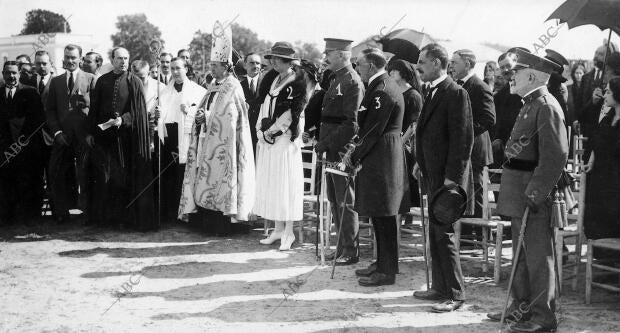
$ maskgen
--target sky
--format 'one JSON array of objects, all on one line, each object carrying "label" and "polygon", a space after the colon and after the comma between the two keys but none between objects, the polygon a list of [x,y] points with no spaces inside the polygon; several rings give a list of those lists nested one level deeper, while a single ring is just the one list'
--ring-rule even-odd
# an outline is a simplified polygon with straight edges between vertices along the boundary
[{"label": "sky", "polygon": [[[359,42],[370,36],[392,28],[410,28],[426,32],[436,38],[457,40],[465,43],[490,42],[510,46],[523,46],[533,50],[540,35],[545,33],[549,27],[556,26],[554,21],[545,22],[546,18],[565,0],[330,0],[133,0],[0,0],[0,37],[18,34],[24,24],[26,11],[39,8],[53,11],[67,16],[73,33],[91,35],[101,52],[105,52],[112,46],[110,37],[116,30],[115,24],[119,15],[145,13],[149,21],[160,28],[167,50],[173,52],[188,45],[197,30],[212,31],[215,20],[226,21],[236,18],[236,22],[255,31],[260,38],[271,41],[298,41],[316,43],[320,50],[324,47],[323,37],[347,38]],[[597,46],[601,45],[608,34],[591,25],[568,30],[565,26],[559,30],[556,37],[551,38],[547,46],[573,59],[591,59]],[[620,38],[614,34],[611,41],[620,42]]]}]

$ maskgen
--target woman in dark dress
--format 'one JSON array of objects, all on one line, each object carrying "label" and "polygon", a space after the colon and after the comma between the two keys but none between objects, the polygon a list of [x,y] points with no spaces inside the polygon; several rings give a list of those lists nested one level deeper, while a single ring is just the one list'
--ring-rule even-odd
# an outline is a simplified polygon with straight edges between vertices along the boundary
[{"label": "woman in dark dress", "polygon": [[585,211],[584,220],[584,231],[587,239],[595,239],[620,237],[620,167],[620,113],[620,77],[611,79],[605,91],[604,99],[606,107],[610,108],[599,123],[597,128],[591,138],[588,148],[591,152],[588,164],[583,168],[587,174]]},{"label": "woman in dark dress", "polygon": [[415,137],[415,127],[422,108],[423,102],[420,87],[420,80],[419,75],[411,63],[401,59],[391,61],[388,67],[388,71],[391,78],[394,79],[401,89],[404,97],[405,107],[402,129],[402,138],[405,148],[405,153],[411,192],[412,205],[417,206],[420,204],[419,195],[417,190],[418,184],[412,174],[412,170],[415,163],[415,153],[413,147],[415,147],[413,141]]}]

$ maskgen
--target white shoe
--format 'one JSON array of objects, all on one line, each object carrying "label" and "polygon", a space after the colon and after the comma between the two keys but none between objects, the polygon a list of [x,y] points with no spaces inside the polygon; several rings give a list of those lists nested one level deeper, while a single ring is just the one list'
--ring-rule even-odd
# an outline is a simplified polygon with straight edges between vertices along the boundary
[{"label": "white shoe", "polygon": [[291,247],[295,240],[295,238],[294,234],[292,235],[283,235],[281,239],[281,244],[279,248],[280,251],[287,251],[291,249]]},{"label": "white shoe", "polygon": [[260,243],[261,244],[266,245],[270,245],[274,243],[276,241],[282,238],[282,234],[281,232],[275,233],[277,232],[272,232],[268,237],[259,241]]}]

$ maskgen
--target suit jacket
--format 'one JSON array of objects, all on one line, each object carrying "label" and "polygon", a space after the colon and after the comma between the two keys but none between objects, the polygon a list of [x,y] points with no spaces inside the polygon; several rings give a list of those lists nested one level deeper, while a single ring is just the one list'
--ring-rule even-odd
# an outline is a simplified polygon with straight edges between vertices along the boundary
[{"label": "suit jacket", "polygon": [[[430,196],[442,187],[446,178],[455,182],[465,190],[469,198],[473,198],[474,191],[473,184],[473,177],[470,160],[473,143],[473,126],[471,105],[468,93],[448,76],[446,79],[438,84],[434,96],[426,98],[417,126],[416,137],[416,152],[417,162],[422,173],[424,187]],[[473,208],[474,200],[468,200],[468,205],[465,214],[473,214]]]},{"label": "suit jacket", "polygon": [[[248,116],[251,129],[255,129],[256,124],[260,110],[261,104],[259,96],[259,89],[264,75],[259,72],[254,94],[251,91],[249,85],[249,81],[247,76],[243,76],[240,81],[241,86],[242,86],[246,102],[249,107],[248,112]],[[253,132],[253,140],[255,135]]]},{"label": "suit jacket", "polygon": [[495,123],[496,117],[495,108],[492,91],[483,81],[474,74],[463,85],[469,96],[471,105],[473,120],[474,142],[471,157],[472,168],[481,169],[485,166],[493,163],[493,154],[489,131]]},{"label": "suit jacket", "polygon": [[[67,81],[68,72],[51,79],[49,91],[47,98],[46,114],[47,122],[51,135],[54,136],[58,131],[62,131],[71,141],[75,135],[82,139],[88,129],[85,119],[89,112],[90,104],[90,94],[95,86],[95,75],[79,70],[75,76],[73,90],[69,93]],[[75,107],[73,102],[70,103],[70,97],[77,94],[82,95],[86,101],[86,106],[82,108]]]},{"label": "suit jacket", "polygon": [[[45,122],[42,103],[40,97],[35,88],[25,84],[18,83],[12,101],[9,103],[6,98],[5,91],[5,84],[0,85],[0,147],[2,154],[0,157],[0,164],[9,163],[13,166],[21,166],[28,167],[28,164],[37,164],[41,166],[45,164],[41,156],[41,151],[43,142],[43,138],[40,131]],[[16,143],[21,147],[16,150],[10,147]]]},{"label": "suit jacket", "polygon": [[397,84],[385,73],[371,81],[362,102],[359,114],[359,121],[360,129],[359,133],[360,141],[352,155],[352,162],[356,164],[361,163],[362,167],[356,179],[355,210],[362,216],[392,216],[409,211],[410,205],[409,185],[406,170],[404,150],[401,135],[404,112],[404,98]]},{"label": "suit jacket", "polygon": [[[34,75],[30,81],[27,84],[33,87],[38,91],[40,95],[44,111],[47,106],[47,98],[49,94],[49,89],[53,76],[54,78],[54,73],[50,73],[50,77],[46,84],[45,84],[43,92],[39,92],[38,80],[38,75]],[[44,139],[46,145],[51,146],[53,142],[53,135],[51,134],[48,126],[45,126],[42,131]]]}]

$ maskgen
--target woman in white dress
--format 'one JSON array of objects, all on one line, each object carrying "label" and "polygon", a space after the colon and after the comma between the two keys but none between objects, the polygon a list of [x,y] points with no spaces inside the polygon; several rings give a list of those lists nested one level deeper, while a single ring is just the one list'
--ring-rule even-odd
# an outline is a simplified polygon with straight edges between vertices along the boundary
[{"label": "woman in white dress", "polygon": [[275,228],[268,238],[261,240],[261,244],[271,244],[281,238],[280,250],[289,250],[294,240],[293,223],[303,219],[303,169],[301,148],[303,144],[301,136],[304,126],[303,110],[316,81],[312,82],[312,75],[306,70],[308,63],[304,61],[305,67],[295,57],[295,52],[290,43],[277,42],[265,57],[271,60],[274,68],[279,74],[273,82],[260,111],[257,124],[257,135],[259,139],[256,154],[256,196],[254,213],[262,218],[275,221]]}]

